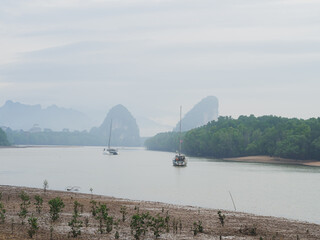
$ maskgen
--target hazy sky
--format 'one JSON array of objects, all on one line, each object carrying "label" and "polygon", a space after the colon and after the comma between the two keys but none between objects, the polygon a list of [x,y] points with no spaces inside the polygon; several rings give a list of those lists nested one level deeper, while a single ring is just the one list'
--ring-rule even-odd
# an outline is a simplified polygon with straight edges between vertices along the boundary
[{"label": "hazy sky", "polygon": [[165,124],[175,125],[179,117],[179,106],[182,105],[185,112],[207,95],[217,96],[220,103],[220,115],[237,116],[250,114],[261,115],[270,114],[290,117],[307,118],[320,116],[320,13],[320,0],[117,0],[0,0],[0,107],[9,99],[27,104],[57,105],[62,107],[73,108],[92,115],[100,123],[110,108],[119,103],[125,105],[137,119],[144,116]]}]

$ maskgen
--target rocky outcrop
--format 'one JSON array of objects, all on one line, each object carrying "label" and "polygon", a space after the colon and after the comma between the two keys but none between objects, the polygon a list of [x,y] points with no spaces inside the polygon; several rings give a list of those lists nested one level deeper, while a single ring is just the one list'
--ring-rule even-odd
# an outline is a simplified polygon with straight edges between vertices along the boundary
[{"label": "rocky outcrop", "polygon": [[139,129],[135,119],[134,119],[132,115],[123,105],[119,104],[112,108],[108,113],[102,124],[97,128],[92,128],[91,133],[95,135],[104,137],[107,145],[109,137],[111,121],[112,119],[111,146],[140,146],[140,138]]},{"label": "rocky outcrop", "polygon": [[[218,106],[219,108],[218,99],[214,96],[208,96],[195,105],[183,118],[182,121],[182,126],[181,124],[182,131],[187,131],[194,128],[202,126],[213,120],[217,120],[218,118]],[[179,131],[179,126],[180,122],[179,121],[173,131]]]}]

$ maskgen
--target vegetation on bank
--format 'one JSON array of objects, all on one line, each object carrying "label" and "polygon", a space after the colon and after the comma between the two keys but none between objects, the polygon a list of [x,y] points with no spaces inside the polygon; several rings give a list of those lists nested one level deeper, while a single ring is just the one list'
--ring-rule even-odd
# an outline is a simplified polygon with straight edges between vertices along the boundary
[{"label": "vegetation on bank", "polygon": [[[204,126],[182,133],[183,144],[182,145],[182,151],[187,154],[192,156],[196,156],[220,158],[265,155],[285,158],[298,159],[309,159],[320,160],[320,118],[312,118],[307,120],[292,118],[294,119],[272,116],[268,116],[256,117],[251,115],[249,116],[240,116],[237,120],[230,117],[219,117],[218,121],[213,121]],[[179,143],[179,133],[170,132],[168,133],[161,133],[145,141],[145,145],[149,150],[170,151],[177,151]]]},{"label": "vegetation on bank", "polygon": [[[71,216],[70,212],[64,212],[65,202],[59,197],[52,198],[47,202],[44,201],[46,192],[45,187],[41,197],[39,194],[32,196],[23,190],[19,194],[20,206],[20,210],[17,214],[22,220],[20,224],[15,222],[12,214],[10,215],[11,223],[11,236],[17,231],[30,238],[41,238],[48,234],[42,233],[50,224],[50,239],[54,239],[52,233],[61,231],[62,227],[68,230],[67,238],[79,238],[83,233],[90,232],[92,237],[100,235],[99,238],[104,235],[108,235],[108,239],[117,239],[128,236],[126,228],[129,223],[130,229],[130,239],[140,240],[152,237],[156,239],[163,235],[171,233],[178,239],[181,235],[183,230],[190,227],[189,224],[169,214],[169,210],[162,208],[161,212],[152,213],[148,211],[140,211],[139,206],[134,206],[134,213],[127,216],[127,207],[122,205],[120,211],[122,218],[118,218],[119,214],[111,214],[106,204],[91,199],[90,214],[84,207],[78,200],[74,199],[75,195],[69,200],[65,198],[66,204],[73,201],[73,211]],[[209,235],[211,231],[206,223],[206,230],[201,220],[193,222],[191,229],[186,231],[192,232],[194,237],[199,233]],[[10,194],[6,194],[6,205],[2,201],[2,192],[0,192],[0,212],[1,220],[0,224],[4,224],[8,221],[5,208],[8,204],[11,196]],[[219,209],[218,217],[222,227],[219,233],[219,238],[222,239],[222,231],[225,221],[225,217]],[[255,227],[247,228],[248,230],[255,229],[254,233],[250,232],[242,232],[242,226],[239,226],[240,235],[245,236],[257,236]],[[48,205],[44,211],[42,205]],[[200,218],[200,208],[198,214],[196,218]],[[36,206],[36,209],[32,208],[32,204]],[[27,224],[23,221],[27,218]],[[47,211],[49,206],[49,214]],[[41,230],[43,231],[37,236]]]},{"label": "vegetation on bank", "polygon": [[7,136],[5,132],[0,128],[0,146],[9,146],[10,144],[7,138]]},{"label": "vegetation on bank", "polygon": [[184,207],[158,203],[130,201],[125,200],[85,194],[47,191],[48,185],[44,185],[43,190],[4,186],[0,186],[0,239],[49,239],[158,239],[191,239],[195,237],[199,239],[279,239],[319,239],[318,225],[268,217],[259,217],[243,213],[229,212],[188,206]]},{"label": "vegetation on bank", "polygon": [[[9,142],[14,145],[49,145],[84,146],[106,146],[108,138],[107,138],[102,135],[98,135],[90,132],[84,131],[75,131],[71,132],[67,131],[59,131],[61,132],[52,131],[32,132],[20,130],[12,130],[7,127],[6,132]],[[117,146],[127,146],[134,147],[141,146],[141,143],[138,141],[133,141],[130,139],[126,141],[118,142],[112,140],[112,145]]]}]

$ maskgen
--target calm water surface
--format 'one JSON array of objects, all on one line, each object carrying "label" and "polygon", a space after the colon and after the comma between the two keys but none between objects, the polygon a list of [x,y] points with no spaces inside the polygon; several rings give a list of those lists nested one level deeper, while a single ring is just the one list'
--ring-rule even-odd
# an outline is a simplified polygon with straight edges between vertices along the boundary
[{"label": "calm water surface", "polygon": [[158,201],[177,204],[190,205],[220,209],[234,210],[229,191],[231,192],[238,211],[263,215],[283,217],[311,222],[320,223],[320,168],[299,166],[228,162],[216,160],[199,158],[189,158],[188,168],[177,168],[172,166],[173,153],[149,151],[142,149],[119,149],[120,155],[116,156],[103,156],[101,147],[34,147],[30,148],[8,148],[0,149],[0,185],[13,185],[42,188],[43,179],[48,179],[50,189],[63,190],[68,186],[81,186],[80,192],[89,193],[92,186],[94,193],[130,199]]}]

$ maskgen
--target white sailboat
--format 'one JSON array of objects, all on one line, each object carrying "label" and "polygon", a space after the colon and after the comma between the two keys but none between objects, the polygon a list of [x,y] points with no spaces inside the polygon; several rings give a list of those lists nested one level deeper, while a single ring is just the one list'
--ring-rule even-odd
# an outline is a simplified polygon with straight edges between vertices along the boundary
[{"label": "white sailboat", "polygon": [[181,116],[182,108],[180,105],[180,121],[179,138],[179,150],[178,154],[176,154],[172,161],[173,161],[173,166],[178,166],[182,167],[187,166],[187,160],[185,156],[186,155],[181,154],[181,146],[182,142],[181,135]]},{"label": "white sailboat", "polygon": [[112,126],[112,120],[111,118],[110,130],[109,134],[108,147],[107,149],[105,148],[104,147],[103,154],[108,155],[118,155],[118,153],[117,149],[111,148],[110,145],[111,140]]}]

